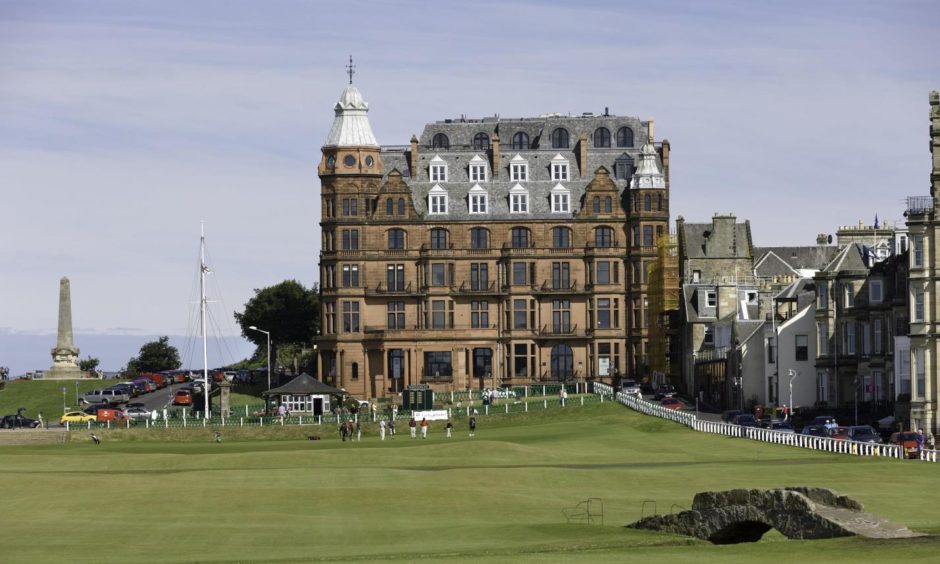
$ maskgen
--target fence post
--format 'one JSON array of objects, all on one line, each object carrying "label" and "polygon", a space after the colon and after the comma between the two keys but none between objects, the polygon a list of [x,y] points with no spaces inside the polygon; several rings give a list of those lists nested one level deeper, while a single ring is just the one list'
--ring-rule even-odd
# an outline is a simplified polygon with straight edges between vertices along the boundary
[{"label": "fence post", "polygon": [[[546,409],[547,409],[547,399],[544,399],[543,402],[543,408]],[[544,387],[543,385],[543,389],[544,391]]]},{"label": "fence post", "polygon": [[529,396],[529,387],[527,384],[524,388],[524,393],[526,400]]},{"label": "fence post", "polygon": [[164,418],[165,428],[168,428],[168,419]]},{"label": "fence post", "polygon": [[489,413],[489,405],[486,405],[484,406],[485,410],[485,415],[488,415]]},{"label": "fence post", "polygon": [[542,396],[545,396],[546,394],[546,386],[544,385],[542,385]]},{"label": "fence post", "polygon": [[528,401],[524,402],[525,408],[525,412],[528,413],[528,402],[526,402]]},{"label": "fence post", "polygon": [[242,417],[240,417],[240,426],[243,427],[244,425],[244,418]]},{"label": "fence post", "polygon": [[322,425],[322,414],[317,416],[317,423],[318,425]]},{"label": "fence post", "polygon": [[107,429],[110,429],[111,425],[110,427],[110,422],[112,421],[108,420],[106,423],[107,425]]},{"label": "fence post", "polygon": [[507,413],[508,415],[509,410],[509,406],[508,399],[507,402],[503,405],[505,405],[505,413]]},{"label": "fence post", "polygon": [[450,392],[450,400],[452,404],[454,401],[454,393],[452,389]]},{"label": "fence post", "polygon": [[582,406],[584,405],[584,397],[582,394],[580,397],[580,401]]}]

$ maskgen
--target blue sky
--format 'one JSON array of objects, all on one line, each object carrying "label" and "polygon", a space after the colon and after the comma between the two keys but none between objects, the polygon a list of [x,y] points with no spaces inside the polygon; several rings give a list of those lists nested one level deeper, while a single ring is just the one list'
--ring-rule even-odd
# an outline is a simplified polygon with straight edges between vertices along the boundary
[{"label": "blue sky", "polygon": [[[319,242],[316,162],[333,117],[332,106],[345,84],[344,64],[351,53],[359,70],[354,79],[371,107],[370,118],[380,144],[404,144],[428,122],[458,115],[519,117],[551,112],[603,111],[656,119],[656,134],[672,142],[672,212],[691,221],[707,221],[715,211],[750,219],[756,245],[813,244],[817,233],[833,233],[839,225],[901,218],[905,196],[928,194],[927,92],[940,87],[940,58],[936,57],[940,12],[935,1],[866,2],[785,1],[501,2],[125,1],[0,1],[0,187],[4,237],[0,237],[0,362],[21,370],[47,367],[52,341],[11,365],[12,335],[52,333],[56,325],[58,278],[71,277],[77,345],[84,335],[188,335],[200,220],[206,222],[222,333],[238,333],[230,317],[257,289],[288,278],[314,283]],[[113,359],[105,368],[117,368],[135,351],[97,345],[87,353]]]}]

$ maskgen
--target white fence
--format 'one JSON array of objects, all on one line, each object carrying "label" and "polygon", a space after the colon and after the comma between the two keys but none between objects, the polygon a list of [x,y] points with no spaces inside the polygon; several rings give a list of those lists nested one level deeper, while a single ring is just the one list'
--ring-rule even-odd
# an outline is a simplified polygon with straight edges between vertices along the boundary
[{"label": "white fence", "polygon": [[[767,429],[742,426],[720,422],[702,420],[692,413],[669,409],[655,403],[622,393],[616,393],[616,400],[627,407],[644,414],[671,420],[687,426],[697,431],[733,437],[745,438],[762,442],[848,455],[904,459],[904,451],[900,446],[860,442],[813,436]],[[940,450],[922,450],[918,459],[933,462],[940,462]]]}]

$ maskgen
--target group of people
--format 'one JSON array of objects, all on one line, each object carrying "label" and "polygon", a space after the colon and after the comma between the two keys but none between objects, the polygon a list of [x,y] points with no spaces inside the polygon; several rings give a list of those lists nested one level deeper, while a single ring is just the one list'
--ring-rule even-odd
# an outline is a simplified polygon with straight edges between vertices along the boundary
[{"label": "group of people", "polygon": [[924,433],[923,429],[918,429],[917,434],[917,444],[918,450],[935,450],[936,446],[935,443],[935,439],[934,434],[930,432]]},{"label": "group of people", "polygon": [[[343,441],[360,441],[362,433],[361,424],[359,420],[354,421],[350,419],[340,424],[339,429],[340,434]],[[428,433],[429,423],[425,417],[419,423],[414,417],[410,417],[408,424],[410,433],[410,438],[416,439],[418,430],[420,427],[421,438],[426,440]],[[386,422],[384,419],[379,421],[378,426],[380,440],[384,441],[387,435],[393,440],[395,436],[395,419],[391,418]],[[468,421],[469,429],[469,436],[474,438],[477,425],[476,416],[471,416]],[[452,421],[448,419],[445,425],[446,438],[451,438],[453,435],[453,425]]]}]

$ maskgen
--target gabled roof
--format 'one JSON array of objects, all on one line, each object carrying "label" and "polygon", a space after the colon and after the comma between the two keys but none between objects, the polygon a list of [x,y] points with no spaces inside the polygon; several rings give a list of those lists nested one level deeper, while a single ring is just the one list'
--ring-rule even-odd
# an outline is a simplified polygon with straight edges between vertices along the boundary
[{"label": "gabled roof", "polygon": [[761,266],[761,262],[772,254],[778,259],[787,264],[789,268],[795,271],[804,270],[821,270],[833,259],[841,248],[830,245],[814,245],[811,246],[754,247],[753,252],[755,259],[755,271]]},{"label": "gabled roof", "polygon": [[774,251],[770,251],[763,254],[755,263],[754,270],[756,276],[761,277],[786,276],[799,276],[799,273],[791,265],[781,258]]},{"label": "gabled roof", "polygon": [[842,248],[832,261],[821,271],[831,273],[854,271],[860,271],[867,272],[869,269],[864,260],[864,252],[861,245],[857,243],[853,243]]},{"label": "gabled roof", "polygon": [[346,391],[324,384],[307,373],[303,373],[283,386],[263,392],[264,396],[289,394],[296,395],[348,395]]}]

